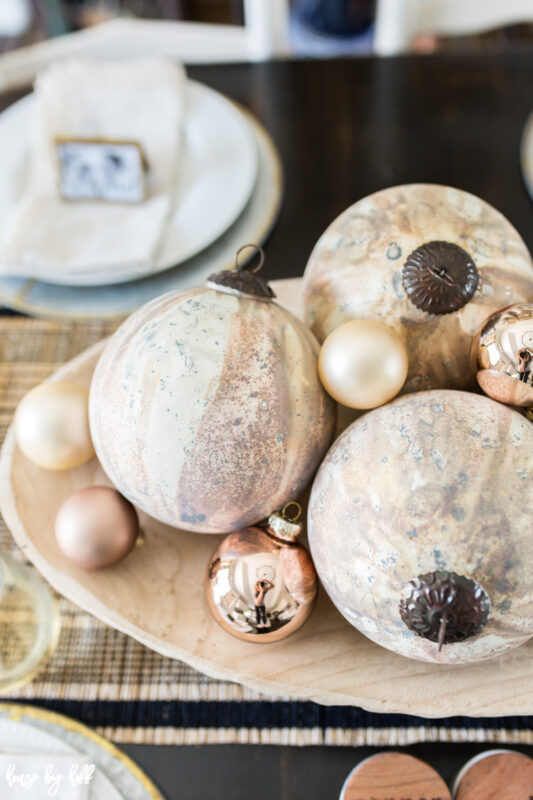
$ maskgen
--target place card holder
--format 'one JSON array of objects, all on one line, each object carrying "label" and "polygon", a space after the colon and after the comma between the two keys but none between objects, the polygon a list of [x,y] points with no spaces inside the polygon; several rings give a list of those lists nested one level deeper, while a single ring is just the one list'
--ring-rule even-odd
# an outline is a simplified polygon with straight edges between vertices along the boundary
[{"label": "place card holder", "polygon": [[59,190],[62,200],[70,202],[100,202],[134,204],[142,203],[146,196],[146,174],[148,170],[148,164],[141,144],[138,141],[67,137],[57,137],[55,143],[59,164]]},{"label": "place card holder", "polygon": [[451,800],[450,791],[438,773],[428,764],[410,755],[396,752],[386,752],[372,756],[358,764],[348,776],[342,788],[339,800]]},{"label": "place card holder", "polygon": [[533,800],[533,760],[524,754],[507,750],[491,750],[478,755],[466,763],[459,773],[455,781],[453,794],[454,800]]}]

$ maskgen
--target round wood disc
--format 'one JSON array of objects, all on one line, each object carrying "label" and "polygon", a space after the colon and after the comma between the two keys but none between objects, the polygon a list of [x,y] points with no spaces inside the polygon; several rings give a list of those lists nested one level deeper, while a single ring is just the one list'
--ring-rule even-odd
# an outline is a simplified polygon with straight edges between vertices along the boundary
[{"label": "round wood disc", "polygon": [[465,765],[457,780],[454,796],[456,800],[529,800],[533,795],[533,760],[523,754],[511,752],[489,752],[473,759]]},{"label": "round wood disc", "polygon": [[438,773],[428,764],[410,755],[396,752],[387,752],[370,757],[358,765],[349,775],[341,791],[339,800],[451,800],[451,795],[447,786]]}]

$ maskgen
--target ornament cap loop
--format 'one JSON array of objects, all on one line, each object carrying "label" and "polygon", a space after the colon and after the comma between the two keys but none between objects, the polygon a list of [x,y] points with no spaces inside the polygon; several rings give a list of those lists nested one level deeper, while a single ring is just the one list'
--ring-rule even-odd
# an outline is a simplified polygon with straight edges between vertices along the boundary
[{"label": "ornament cap loop", "polygon": [[[251,273],[256,273],[263,267],[265,259],[264,249],[258,245],[249,243],[251,244],[243,244],[236,252],[234,262],[236,271],[239,272],[245,270]],[[239,263],[239,255],[245,250],[250,248],[254,250],[254,254],[247,260],[240,264]],[[258,261],[254,264],[255,256],[258,256]]]},{"label": "ornament cap loop", "polygon": [[[275,293],[266,281],[257,274],[264,264],[265,256],[263,248],[254,244],[245,244],[236,251],[234,262],[235,268],[221,271],[210,275],[206,282],[206,286],[214,290],[239,296],[246,296],[257,300],[270,301],[275,297]],[[254,249],[254,255],[239,265],[239,256],[244,250],[250,248]],[[259,256],[256,264],[255,256]]]},{"label": "ornament cap loop", "polygon": [[[299,521],[301,517],[302,511],[301,505],[295,501],[288,501],[281,511],[272,513],[269,517],[266,526],[269,533],[277,539],[288,542],[295,542],[303,529],[303,524]],[[289,509],[295,509],[292,514],[289,514]]]},{"label": "ornament cap loop", "polygon": [[403,588],[399,609],[401,619],[408,628],[416,634],[438,644],[440,651],[444,645],[463,641],[481,632],[488,620],[490,612],[490,598],[484,589],[475,581],[451,571],[439,570],[421,575],[410,581]]},{"label": "ornament cap loop", "polygon": [[[289,522],[296,523],[300,519],[302,512],[302,507],[298,502],[294,501],[288,501],[284,506],[281,511],[281,515],[285,520]],[[289,514],[289,509],[291,508],[295,509],[292,515]]]}]

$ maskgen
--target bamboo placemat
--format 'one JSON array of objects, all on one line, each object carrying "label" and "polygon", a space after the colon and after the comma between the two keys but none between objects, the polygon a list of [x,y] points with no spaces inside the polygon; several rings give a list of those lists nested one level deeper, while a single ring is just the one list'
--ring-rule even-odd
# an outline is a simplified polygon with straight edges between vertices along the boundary
[{"label": "bamboo placemat", "polygon": [[[478,741],[500,743],[533,743],[533,719],[525,717],[492,719],[456,718],[436,721],[398,715],[371,714],[355,708],[322,707],[313,703],[266,697],[235,684],[211,679],[183,664],[156,654],[125,635],[108,627],[61,597],[62,631],[57,650],[34,681],[2,698],[34,703],[74,717],[118,742],[177,744],[228,743],[311,744],[349,745],[368,744],[397,746],[420,741]],[[0,441],[4,438],[19,400],[30,388],[43,380],[63,363],[113,331],[113,326],[106,323],[71,325],[14,317],[0,317]],[[20,558],[20,552],[0,517],[0,548]]]}]

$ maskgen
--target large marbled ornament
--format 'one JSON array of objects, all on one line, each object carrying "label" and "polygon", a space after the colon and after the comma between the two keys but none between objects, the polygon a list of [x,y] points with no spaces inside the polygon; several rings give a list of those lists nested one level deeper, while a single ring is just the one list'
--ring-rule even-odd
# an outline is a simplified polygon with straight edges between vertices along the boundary
[{"label": "large marbled ornament", "polygon": [[409,370],[403,393],[436,388],[475,388],[469,360],[471,338],[486,317],[498,309],[511,303],[533,301],[533,268],[530,255],[521,237],[505,217],[484,201],[466,192],[443,186],[427,184],[413,184],[389,188],[364,198],[349,208],[334,221],[317,242],[307,265],[304,277],[306,320],[319,340],[323,341],[336,327],[350,320],[369,319],[380,321],[394,328],[406,345],[409,359]]},{"label": "large marbled ornament", "polygon": [[481,395],[455,391],[437,390],[407,395],[361,417],[346,430],[328,452],[313,484],[308,513],[309,540],[317,571],[332,600],[347,620],[372,640],[400,654],[419,660],[452,663],[475,661],[500,655],[533,636],[533,426],[522,414]]},{"label": "large marbled ornament", "polygon": [[211,277],[206,287],[162,295],[135,312],[116,332],[100,358],[93,377],[90,395],[90,425],[98,460],[117,489],[135,505],[166,524],[199,532],[228,532],[252,525],[300,494],[311,478],[332,438],[335,419],[334,404],[321,386],[317,371],[318,342],[302,322],[272,299],[271,288],[254,273],[226,271]]}]

